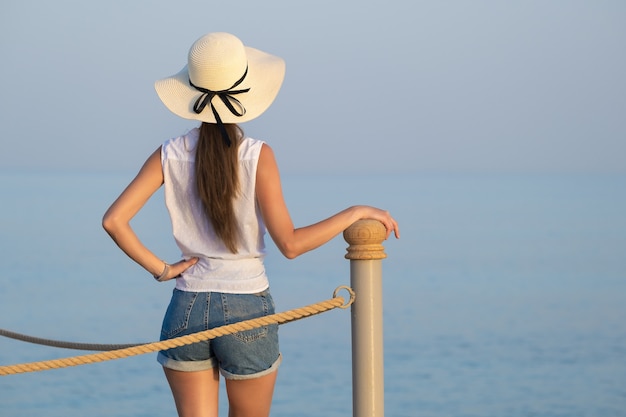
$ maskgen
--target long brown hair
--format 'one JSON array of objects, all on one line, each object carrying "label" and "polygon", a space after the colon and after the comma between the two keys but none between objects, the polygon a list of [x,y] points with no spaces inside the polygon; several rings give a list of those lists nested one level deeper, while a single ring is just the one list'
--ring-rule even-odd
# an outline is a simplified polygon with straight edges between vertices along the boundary
[{"label": "long brown hair", "polygon": [[239,191],[238,154],[239,144],[244,132],[235,124],[225,124],[224,126],[232,143],[231,147],[227,145],[217,125],[203,122],[201,126],[196,152],[195,161],[196,187],[206,215],[210,221],[217,235],[232,253],[238,253],[237,244],[239,240],[239,231],[233,205],[234,200]]}]

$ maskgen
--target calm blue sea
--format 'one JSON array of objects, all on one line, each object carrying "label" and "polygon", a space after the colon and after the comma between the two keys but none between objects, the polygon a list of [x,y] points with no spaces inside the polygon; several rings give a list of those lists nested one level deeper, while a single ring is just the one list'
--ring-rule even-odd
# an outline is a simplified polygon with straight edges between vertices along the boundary
[{"label": "calm blue sea", "polygon": [[[601,417],[626,416],[626,175],[428,175],[405,176],[285,176],[284,188],[295,223],[304,225],[352,204],[365,203],[389,208],[401,223],[402,239],[385,242],[388,258],[384,260],[385,410],[389,417]],[[99,226],[102,214],[134,174],[56,173],[5,173],[0,173],[0,328],[46,338],[95,343],[132,343],[158,340],[161,319],[172,289],[171,284],[159,284],[122,254]],[[0,377],[0,417],[173,416],[176,410],[154,353],[143,356],[64,369]],[[272,413],[274,417],[351,417],[350,313],[344,309],[281,326],[283,360]],[[349,283],[349,262],[344,259],[346,244],[340,236],[323,248],[291,261],[281,258],[270,242],[267,266],[279,312],[330,298],[335,287]],[[159,195],[134,222],[140,236],[159,255],[172,262],[179,258]],[[85,354],[0,338],[0,364],[4,365]]]}]

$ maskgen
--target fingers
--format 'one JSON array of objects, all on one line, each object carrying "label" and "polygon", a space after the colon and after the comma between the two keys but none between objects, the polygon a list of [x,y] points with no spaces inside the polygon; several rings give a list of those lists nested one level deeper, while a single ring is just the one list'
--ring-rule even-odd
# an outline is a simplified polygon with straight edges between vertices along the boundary
[{"label": "fingers", "polygon": [[382,217],[380,220],[386,228],[386,238],[387,240],[393,231],[396,238],[399,238],[400,236],[399,226],[397,222],[391,215],[388,211],[382,210]]},{"label": "fingers", "polygon": [[187,260],[184,259],[180,261],[170,265],[169,273],[167,277],[164,281],[176,278],[182,274],[186,270],[197,263],[199,258],[195,257]]},{"label": "fingers", "polygon": [[392,218],[393,223],[394,227],[394,233],[396,238],[400,238],[400,233],[399,226],[396,220]]},{"label": "fingers", "polygon": [[384,226],[386,230],[386,235],[385,239],[388,239],[392,232],[396,238],[400,238],[399,226],[396,220],[391,216],[390,212],[385,210],[372,207],[369,207],[367,217],[380,221]]},{"label": "fingers", "polygon": [[397,222],[394,218],[390,216],[388,212],[387,211],[388,218],[386,222],[384,222],[384,224],[386,228],[387,233],[386,235],[386,239],[388,239],[392,232],[393,232],[396,238],[400,238],[400,234],[399,227]]},{"label": "fingers", "polygon": [[393,231],[394,234],[397,240],[400,236],[399,226],[396,220],[392,218],[391,219],[391,227],[387,229],[387,238],[389,237],[392,231]]}]

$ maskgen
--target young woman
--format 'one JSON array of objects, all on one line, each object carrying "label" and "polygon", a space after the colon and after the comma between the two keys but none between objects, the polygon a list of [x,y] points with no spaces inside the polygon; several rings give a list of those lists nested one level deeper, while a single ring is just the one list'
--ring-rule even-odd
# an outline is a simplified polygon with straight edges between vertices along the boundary
[{"label": "young woman", "polygon": [[[225,33],[210,33],[197,40],[189,51],[188,64],[177,74],[157,82],[155,86],[160,99],[174,113],[184,118],[200,121],[201,125],[182,136],[167,141],[149,157],[137,175],[103,216],[103,227],[124,252],[161,282],[176,279],[176,285],[163,322],[161,339],[171,338],[274,313],[274,307],[263,263],[265,252],[263,237],[266,229],[284,257],[294,258],[327,242],[359,219],[377,219],[386,227],[388,237],[392,232],[399,238],[398,225],[387,211],[367,206],[353,206],[315,224],[299,228],[294,227],[282,194],[279,171],[272,149],[264,142],[246,137],[237,124],[258,117],[270,106],[281,86],[285,69],[283,59],[246,46],[235,36]],[[281,359],[278,346],[277,324],[161,352],[157,355],[172,391],[180,417],[218,416],[219,373],[226,379],[230,417],[267,417],[269,413],[277,372]],[[175,239],[182,252],[182,260],[171,264],[164,262],[144,245],[131,228],[130,221],[162,184]]]}]

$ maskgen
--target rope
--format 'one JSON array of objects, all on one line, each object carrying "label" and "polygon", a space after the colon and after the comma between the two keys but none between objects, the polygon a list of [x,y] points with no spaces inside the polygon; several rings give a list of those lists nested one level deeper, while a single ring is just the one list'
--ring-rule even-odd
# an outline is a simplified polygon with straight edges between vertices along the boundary
[{"label": "rope", "polygon": [[64,348],[77,350],[96,351],[106,351],[122,349],[137,346],[143,343],[127,344],[96,344],[88,343],[70,342],[36,337],[14,332],[4,329],[0,329],[0,336],[2,336],[34,344],[60,348]]},{"label": "rope", "polygon": [[[351,305],[355,298],[354,292],[349,287],[341,286],[335,290],[331,299],[299,308],[254,319],[244,321],[176,338],[97,353],[53,360],[27,363],[12,365],[0,366],[0,376],[62,368],[73,366],[96,363],[154,352],[182,346],[223,336],[272,324],[283,324],[315,315],[337,308],[346,308]],[[343,297],[336,295],[340,289],[345,289],[351,294],[347,304]]]}]

